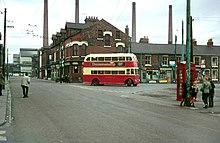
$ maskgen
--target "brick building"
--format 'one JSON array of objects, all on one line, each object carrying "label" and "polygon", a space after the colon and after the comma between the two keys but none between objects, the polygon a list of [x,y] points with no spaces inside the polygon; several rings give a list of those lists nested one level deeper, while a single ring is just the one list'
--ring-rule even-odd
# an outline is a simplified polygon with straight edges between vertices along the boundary
[{"label": "brick building", "polygon": [[[182,45],[177,43],[176,48],[176,56],[175,53],[175,44],[150,44],[147,42],[143,43],[132,43],[131,46],[131,52],[132,52],[137,55],[139,62],[141,82],[145,82],[170,83],[175,80],[175,60],[177,63],[181,62],[182,49]],[[213,45],[213,43],[212,39],[208,39],[207,45],[197,45],[195,41],[194,43],[193,50],[193,61],[196,65],[197,77],[198,82],[200,78],[200,77],[205,74],[210,76],[212,80],[218,82],[220,81],[220,76],[219,78],[220,72],[219,68],[220,58],[220,46],[217,46]]]},{"label": "brick building", "polygon": [[[67,22],[64,29],[62,29],[58,32],[52,36],[53,42],[51,46],[51,57],[50,61],[51,65],[51,76],[52,80],[68,79],[71,82],[82,82],[83,62],[84,58],[87,54],[94,53],[108,53],[127,52],[129,47],[129,39],[128,33],[125,33],[103,19],[100,20],[96,17],[88,17],[85,19],[85,23],[73,23]],[[128,27],[126,27],[126,31],[128,31]]]}]

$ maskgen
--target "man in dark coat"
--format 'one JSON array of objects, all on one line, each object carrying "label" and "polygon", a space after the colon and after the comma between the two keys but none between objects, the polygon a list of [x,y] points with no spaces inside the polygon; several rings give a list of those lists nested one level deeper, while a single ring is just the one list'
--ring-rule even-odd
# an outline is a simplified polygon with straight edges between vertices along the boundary
[{"label": "man in dark coat", "polygon": [[213,107],[214,102],[213,101],[214,96],[215,92],[214,90],[215,86],[215,85],[211,79],[209,79],[210,83],[211,83],[211,87],[213,88],[210,89],[209,102],[209,107]]}]

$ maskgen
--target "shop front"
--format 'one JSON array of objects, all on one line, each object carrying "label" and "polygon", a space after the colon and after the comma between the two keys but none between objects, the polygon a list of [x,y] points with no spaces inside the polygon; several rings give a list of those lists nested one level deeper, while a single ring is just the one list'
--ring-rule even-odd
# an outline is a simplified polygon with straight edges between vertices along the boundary
[{"label": "shop front", "polygon": [[159,73],[159,83],[171,83],[172,79],[173,75],[172,77],[173,73],[173,69],[171,68],[160,68]]}]

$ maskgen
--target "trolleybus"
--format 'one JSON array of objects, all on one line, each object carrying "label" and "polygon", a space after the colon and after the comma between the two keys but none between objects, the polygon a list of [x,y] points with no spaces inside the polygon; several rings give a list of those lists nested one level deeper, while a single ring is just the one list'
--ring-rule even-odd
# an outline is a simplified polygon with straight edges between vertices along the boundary
[{"label": "trolleybus", "polygon": [[116,84],[125,84],[128,86],[132,86],[130,85],[137,86],[140,82],[140,78],[138,69],[138,61],[136,56],[132,53],[112,53],[108,54],[90,54],[86,56],[84,60],[83,75],[83,83],[88,83],[92,85]]}]

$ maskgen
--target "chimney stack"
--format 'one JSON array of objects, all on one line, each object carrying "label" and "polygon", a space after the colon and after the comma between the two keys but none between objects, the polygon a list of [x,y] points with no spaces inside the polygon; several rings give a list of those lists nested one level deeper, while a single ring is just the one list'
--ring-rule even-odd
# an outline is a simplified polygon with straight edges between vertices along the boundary
[{"label": "chimney stack", "polygon": [[209,39],[207,43],[208,48],[209,47],[213,47],[213,43],[212,39]]},{"label": "chimney stack", "polygon": [[79,0],[75,0],[75,23],[79,23]]},{"label": "chimney stack", "polygon": [[126,25],[125,32],[126,35],[129,36],[129,30],[128,25]]},{"label": "chimney stack", "polygon": [[48,45],[48,0],[44,0],[44,14],[43,29],[43,47],[47,47]]},{"label": "chimney stack", "polygon": [[134,1],[132,4],[132,42],[136,42],[136,4]]},{"label": "chimney stack", "polygon": [[173,31],[172,18],[172,5],[169,5],[169,16],[168,29],[168,44],[173,44]]}]

